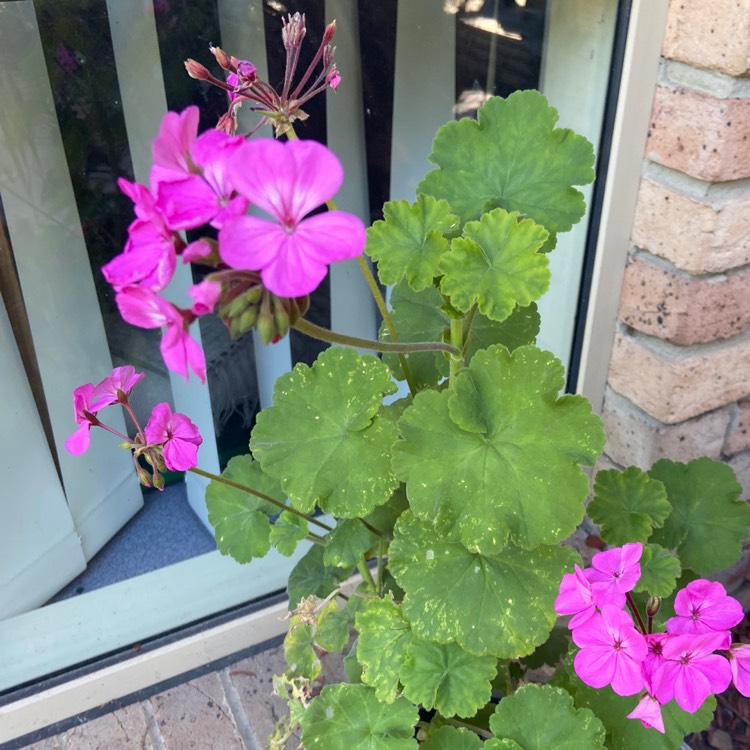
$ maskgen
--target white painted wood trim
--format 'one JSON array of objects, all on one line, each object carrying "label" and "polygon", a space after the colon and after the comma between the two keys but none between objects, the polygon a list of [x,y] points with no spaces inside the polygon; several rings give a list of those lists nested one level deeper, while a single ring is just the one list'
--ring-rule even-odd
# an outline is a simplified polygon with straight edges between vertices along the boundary
[{"label": "white painted wood trim", "polygon": [[597,412],[601,410],[611,355],[621,288],[643,164],[643,157],[668,10],[668,0],[634,0],[632,6],[606,186],[581,359],[579,376],[576,391],[589,399]]}]

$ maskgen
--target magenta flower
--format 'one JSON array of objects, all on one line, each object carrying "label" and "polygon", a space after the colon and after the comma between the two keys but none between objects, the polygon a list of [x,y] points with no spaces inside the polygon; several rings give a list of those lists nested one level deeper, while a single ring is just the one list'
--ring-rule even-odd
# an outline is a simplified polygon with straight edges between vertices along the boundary
[{"label": "magenta flower", "polygon": [[206,279],[201,282],[191,287],[188,291],[188,293],[194,301],[192,308],[192,312],[197,316],[201,316],[212,313],[221,295],[222,290],[221,283]]},{"label": "magenta flower", "polygon": [[178,413],[173,413],[168,403],[160,403],[154,407],[152,414],[144,430],[147,442],[151,445],[161,445],[164,462],[169,469],[175,471],[184,471],[195,466],[197,462],[197,451],[202,442],[202,438],[197,428],[186,415]]},{"label": "magenta flower", "polygon": [[205,382],[206,368],[205,357],[199,344],[190,336],[188,328],[194,317],[190,311],[181,312],[178,308],[149,290],[136,287],[129,287],[116,294],[116,303],[123,319],[135,326],[148,329],[166,327],[160,346],[162,356],[167,367],[188,380],[190,368],[194,371],[201,381]]},{"label": "magenta flower", "polygon": [[722,647],[724,640],[724,633],[709,633],[698,635],[675,635],[665,641],[661,652],[665,661],[654,673],[652,680],[654,695],[663,705],[674,697],[680,707],[691,714],[698,710],[708,695],[723,692],[730,684],[732,677],[729,660],[713,652]]},{"label": "magenta flower", "polygon": [[222,258],[230,266],[237,269],[260,271],[264,286],[278,296],[292,298],[307,295],[317,287],[325,276],[329,263],[359,256],[365,245],[365,227],[357,217],[341,211],[331,211],[306,218],[309,213],[332,197],[343,183],[343,170],[337,158],[325,147],[313,141],[292,141],[283,143],[269,139],[260,139],[244,143],[228,167],[229,177],[239,192],[253,204],[273,217],[273,221],[253,216],[245,216],[225,221],[219,232],[219,247]]},{"label": "magenta flower", "polygon": [[655,698],[650,695],[646,694],[641,699],[636,707],[626,718],[640,719],[643,726],[647,728],[654,728],[663,734],[665,733],[660,703]]},{"label": "magenta flower", "polygon": [[750,698],[750,645],[746,644],[733,644],[729,653],[729,663],[733,682],[737,690],[744,696]]},{"label": "magenta flower", "polygon": [[642,671],[645,683],[648,689],[652,691],[652,679],[655,672],[664,662],[663,651],[664,644],[670,636],[666,633],[653,633],[644,635],[649,649],[646,657],[642,664]]},{"label": "magenta flower", "polygon": [[[722,631],[727,631],[739,623],[744,617],[742,606],[739,601],[727,595],[726,590],[720,583],[701,579],[691,582],[676,595],[674,607],[677,617],[670,618],[666,623],[667,632],[675,634],[697,634]],[[727,632],[727,637],[731,642],[731,637]]]},{"label": "magenta flower", "polygon": [[636,694],[644,688],[641,665],[646,657],[648,649],[644,636],[637,631],[629,615],[622,610],[612,605],[604,605],[601,612],[594,615],[585,623],[572,631],[573,642],[581,648],[574,658],[574,669],[583,682],[592,687],[600,688],[610,684],[615,693],[624,696]]},{"label": "magenta flower", "polygon": [[150,175],[151,185],[156,186],[163,181],[177,180],[182,179],[191,173],[189,154],[191,147],[196,139],[199,123],[199,109],[195,106],[191,106],[180,112],[167,112],[161,123],[159,133],[152,144],[152,154],[154,162]]},{"label": "magenta flower", "polygon": [[144,373],[136,373],[133,366],[127,365],[120,367],[114,368],[110,376],[103,379],[100,383],[95,386],[94,391],[95,398],[104,401],[104,405],[108,405],[116,403],[120,401],[119,393],[121,393],[127,398],[132,390],[136,383],[140,381],[145,375]]},{"label": "magenta flower", "polygon": [[87,383],[76,388],[73,393],[74,411],[74,417],[78,427],[74,433],[68,437],[65,443],[66,448],[72,455],[79,455],[86,451],[90,444],[90,427],[99,424],[96,414],[99,410],[110,403],[107,399],[97,395],[93,384]]},{"label": "magenta flower", "polygon": [[570,629],[580,626],[593,616],[596,610],[592,595],[591,586],[582,569],[576,564],[574,573],[564,575],[559,589],[559,593],[554,605],[555,612],[560,615],[573,615],[568,625]]},{"label": "magenta flower", "polygon": [[594,600],[597,606],[601,608],[604,604],[611,604],[620,608],[624,607],[626,599],[626,593],[632,590],[640,577],[640,567],[639,563],[643,547],[641,543],[629,543],[620,548],[615,548],[598,553],[592,557],[592,568],[586,569],[586,576],[591,583]]}]

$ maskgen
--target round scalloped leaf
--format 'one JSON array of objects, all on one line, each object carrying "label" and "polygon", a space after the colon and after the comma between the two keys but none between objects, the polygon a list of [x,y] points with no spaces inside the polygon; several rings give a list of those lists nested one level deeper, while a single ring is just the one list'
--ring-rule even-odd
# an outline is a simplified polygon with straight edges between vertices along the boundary
[{"label": "round scalloped leaf", "polygon": [[308,531],[308,524],[307,520],[287,511],[283,511],[272,525],[270,532],[270,541],[282,555],[291,556],[297,547],[298,542],[306,538]]},{"label": "round scalloped leaf", "polygon": [[[402,342],[443,341],[450,327],[450,317],[442,306],[442,298],[438,290],[432,287],[416,293],[404,282],[400,282],[392,291],[390,298],[393,320]],[[502,344],[511,351],[521,346],[534,343],[540,328],[540,318],[536,305],[532,304],[526,307],[514,309],[510,316],[502,322],[491,320],[480,313],[474,315],[464,361],[469,362],[476,352],[493,344]],[[433,386],[449,375],[449,361],[441,352],[417,352],[407,355],[411,373],[419,389]],[[383,359],[398,379],[404,379],[397,355],[384,354]],[[390,341],[390,336],[386,325],[382,323],[380,333],[381,341]]]},{"label": "round scalloped leaf", "polygon": [[302,598],[313,596],[324,598],[330,594],[335,588],[351,574],[352,569],[334,568],[325,565],[323,561],[324,547],[319,544],[313,544],[306,554],[302,557],[291,571],[288,581],[288,592],[290,609],[296,608]]},{"label": "round scalloped leaf", "polygon": [[360,684],[337,684],[324,687],[320,694],[311,701],[307,710],[301,718],[302,732],[302,742],[306,748],[319,748],[326,750],[417,750],[417,742],[414,736],[414,728],[418,718],[418,709],[402,697],[390,704],[380,703],[371,688]]},{"label": "round scalloped leaf", "polygon": [[651,535],[654,527],[661,527],[672,509],[664,485],[636,467],[630,467],[622,472],[614,469],[599,471],[596,476],[594,488],[594,497],[587,509],[587,513],[593,521],[602,527],[601,536],[610,546],[618,546],[633,542],[646,542]]},{"label": "round scalloped leaf", "polygon": [[362,558],[363,554],[377,542],[378,537],[367,528],[360,520],[360,518],[340,520],[333,531],[328,535],[324,558],[325,564],[332,567],[354,567]]},{"label": "round scalloped leaf", "polygon": [[635,587],[635,592],[647,592],[650,596],[667,597],[675,590],[677,580],[680,576],[682,571],[679,559],[670,551],[657,544],[650,543],[644,545],[640,563],[641,571],[641,576]]},{"label": "round scalloped leaf", "polygon": [[377,505],[386,502],[398,483],[390,472],[390,451],[396,436],[393,421],[377,416],[383,396],[396,391],[389,368],[374,356],[361,356],[349,348],[332,347],[322,352],[312,367],[300,364],[277,380],[274,389],[274,405],[259,413],[249,446],[265,472],[278,479],[294,506],[308,514],[317,505],[336,516],[349,518],[366,515]]},{"label": "round scalloped leaf", "polygon": [[500,548],[508,539],[527,549],[560,541],[573,532],[584,516],[583,502],[590,484],[579,464],[593,465],[604,446],[604,435],[601,422],[585,399],[574,395],[557,396],[564,385],[563,366],[550,354],[531,347],[521,347],[511,354],[503,347],[497,346],[476,353],[469,366],[455,377],[454,390],[419,392],[399,422],[400,439],[393,448],[393,469],[406,484],[410,505],[417,515],[458,530],[465,545],[483,551]]},{"label": "round scalloped leaf", "polygon": [[[241,564],[265,556],[271,545],[269,516],[279,513],[278,507],[246,492],[213,480],[206,488],[206,503],[209,521],[214,528],[217,545],[222,554],[229,555]],[[250,487],[285,503],[286,495],[281,490],[277,481],[263,472],[260,465],[248,455],[241,455],[231,459],[222,474],[222,478]]]},{"label": "round scalloped leaf", "polygon": [[526,215],[552,232],[567,231],[582,218],[585,210],[583,195],[572,186],[589,184],[594,178],[594,153],[592,145],[584,138],[568,129],[554,129],[559,115],[537,91],[518,91],[505,98],[493,97],[479,109],[476,120],[466,118],[446,124],[437,131],[429,160],[439,168],[429,172],[418,186],[417,191],[447,200],[463,222],[476,219],[488,208],[500,207]]},{"label": "round scalloped leaf", "polygon": [[465,718],[471,717],[490,700],[492,688],[491,683],[497,673],[497,659],[492,656],[478,656],[470,654],[455,643],[442,644],[413,638],[406,652],[406,657],[399,671],[405,697],[429,710],[434,708],[443,716],[448,717],[456,715]]},{"label": "round scalloped leaf", "polygon": [[521,221],[518,214],[496,209],[483,215],[480,220],[465,224],[462,237],[454,239],[451,244],[451,252],[443,256],[439,265],[443,277],[440,283],[441,291],[449,297],[452,305],[465,313],[476,303],[480,312],[495,321],[504,321],[517,305],[523,307],[540,298],[548,290],[550,277],[547,256],[539,252],[548,236],[547,230],[527,218]]},{"label": "round scalloped leaf", "polygon": [[362,667],[362,681],[373,688],[379,700],[389,703],[394,701],[399,692],[399,669],[412,638],[410,625],[403,615],[401,608],[390,598],[368,600],[355,616],[356,627],[359,632],[357,651],[357,659]]},{"label": "round scalloped leaf", "polygon": [[492,738],[482,745],[483,750],[524,750],[526,749],[513,740],[508,738]]},{"label": "round scalloped leaf", "polygon": [[556,618],[553,607],[562,577],[574,564],[577,554],[568,548],[542,546],[530,551],[510,546],[493,554],[481,554],[440,535],[431,523],[418,519],[409,511],[399,519],[390,548],[390,569],[405,593],[403,611],[416,636],[441,643],[457,642],[464,650],[477,655],[491,655],[501,658],[515,658],[529,654],[548,637]]},{"label": "round scalloped leaf", "polygon": [[654,464],[648,475],[664,483],[673,510],[660,529],[653,534],[652,541],[670,549],[676,549],[683,568],[689,568],[702,576],[707,576],[719,569],[730,566],[739,558],[742,542],[747,538],[750,521],[750,507],[741,497],[742,490],[732,469],[724,463],[708,458],[699,458],[685,464],[663,459]]},{"label": "round scalloped leaf", "polygon": [[602,723],[591,710],[575,708],[570,694],[563,689],[545,685],[528,684],[520,688],[512,695],[502,699],[490,719],[490,727],[497,738],[507,738],[516,741],[526,750],[596,750],[605,748],[605,729]]},{"label": "round scalloped leaf", "polygon": [[481,750],[488,745],[484,745],[476,734],[465,728],[459,728],[447,725],[443,725],[434,730],[430,728],[430,735],[428,739],[420,745],[420,750]]},{"label": "round scalloped leaf", "polygon": [[365,252],[378,263],[378,274],[382,284],[389,285],[397,283],[405,277],[411,287],[418,291],[431,285],[434,277],[438,275],[438,261],[443,254],[449,252],[449,242],[444,235],[458,232],[459,218],[451,212],[450,204],[443,200],[437,200],[431,196],[418,195],[415,203],[410,206],[406,200],[386,202],[383,208],[384,220],[375,222],[367,231],[367,241]]}]

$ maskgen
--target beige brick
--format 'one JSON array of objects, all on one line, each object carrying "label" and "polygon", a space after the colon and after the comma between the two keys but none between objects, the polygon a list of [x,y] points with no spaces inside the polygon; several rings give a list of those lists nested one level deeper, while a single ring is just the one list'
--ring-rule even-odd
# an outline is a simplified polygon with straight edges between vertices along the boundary
[{"label": "beige brick", "polygon": [[650,261],[640,256],[631,256],[626,268],[621,295],[619,317],[626,324],[646,334],[681,345],[687,345],[729,338],[742,332],[750,326],[750,270],[728,276],[710,277],[694,277]]},{"label": "beige brick", "polygon": [[66,750],[66,747],[64,743],[64,735],[59,735],[57,736],[36,742],[24,746],[22,750]]},{"label": "beige brick", "polygon": [[722,99],[683,88],[672,89],[666,86],[659,86],[656,91],[646,151],[648,159],[702,180],[718,182],[740,179],[750,176],[750,99]]},{"label": "beige brick", "polygon": [[130,750],[154,750],[145,714],[141,705],[136,704],[93,720],[68,731],[65,735],[65,750]]},{"label": "beige brick", "polygon": [[750,0],[671,0],[663,49],[664,56],[700,67],[717,70],[732,75],[743,75],[750,67]]},{"label": "beige brick", "polygon": [[621,466],[633,465],[647,471],[658,460],[665,458],[686,463],[699,455],[720,458],[730,418],[729,408],[720,409],[690,420],[673,425],[666,425],[653,419],[627,400],[610,391],[606,394],[602,412],[607,438],[605,454]]},{"label": "beige brick", "polygon": [[718,273],[750,263],[750,187],[745,196],[738,196],[718,204],[695,199],[648,179],[643,179],[640,186],[633,231],[633,243],[638,247],[669,260],[677,267],[694,274]]},{"label": "beige brick", "polygon": [[747,396],[750,392],[750,340],[745,338],[711,346],[685,350],[663,343],[638,339],[619,333],[615,338],[609,373],[609,383],[614,391],[629,399],[652,417],[666,424],[676,424],[708,412]]},{"label": "beige brick", "polygon": [[730,456],[741,452],[750,450],[750,401],[741,401],[737,406],[737,420],[727,438],[723,451],[725,455]]},{"label": "beige brick", "polygon": [[238,734],[232,713],[218,675],[211,673],[154,696],[150,700],[158,727],[167,750],[213,750],[218,747],[224,750],[245,750],[246,746]]}]

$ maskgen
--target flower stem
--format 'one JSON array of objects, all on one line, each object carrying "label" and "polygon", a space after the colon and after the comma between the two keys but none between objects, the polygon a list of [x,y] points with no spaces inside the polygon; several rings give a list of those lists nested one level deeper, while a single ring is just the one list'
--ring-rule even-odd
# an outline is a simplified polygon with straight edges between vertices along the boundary
[{"label": "flower stem", "polygon": [[331,343],[338,344],[382,352],[405,353],[432,351],[439,351],[446,352],[452,355],[460,355],[460,351],[451,345],[438,342],[424,342],[402,343],[382,342],[341,334],[319,326],[301,317],[291,326],[313,338]]},{"label": "flower stem", "polygon": [[370,589],[375,593],[377,593],[377,587],[368,566],[367,566],[366,562],[363,557],[357,564],[357,568]]},{"label": "flower stem", "polygon": [[641,633],[645,635],[648,632],[644,624],[641,616],[637,606],[630,593],[626,593],[626,600],[629,608],[632,614],[637,621],[641,631]]},{"label": "flower stem", "polygon": [[329,532],[333,530],[331,527],[311,516],[303,513],[292,507],[266,494],[247,486],[195,467],[187,470],[193,473],[218,482],[253,495],[280,508],[281,509],[306,520],[311,523]]},{"label": "flower stem", "polygon": [[359,517],[360,522],[372,533],[382,539],[386,539],[386,536],[380,531],[376,528],[370,524],[363,518]]},{"label": "flower stem", "polygon": [[465,728],[475,733],[479,736],[485,739],[492,739],[494,735],[490,731],[482,729],[473,725],[451,718],[442,717],[442,720],[446,723],[461,728]]},{"label": "flower stem", "polygon": [[463,319],[451,318],[450,334],[451,338],[451,343],[456,350],[456,354],[451,354],[449,366],[449,381],[452,385],[457,374],[463,366],[463,359],[461,355],[461,351],[463,344]]}]

